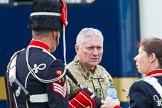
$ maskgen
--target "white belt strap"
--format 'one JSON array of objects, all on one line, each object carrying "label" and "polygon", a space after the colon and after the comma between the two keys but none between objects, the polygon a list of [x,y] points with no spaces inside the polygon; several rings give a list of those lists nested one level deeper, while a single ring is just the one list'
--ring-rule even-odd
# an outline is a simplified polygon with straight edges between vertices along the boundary
[{"label": "white belt strap", "polygon": [[30,95],[30,97],[29,101],[33,103],[47,102],[48,102],[48,95],[45,93],[46,94],[42,94]]},{"label": "white belt strap", "polygon": [[151,76],[150,76],[143,78],[143,82],[144,81],[148,83],[154,87],[156,91],[160,94],[160,95],[162,99],[162,86],[161,86],[156,78]]}]

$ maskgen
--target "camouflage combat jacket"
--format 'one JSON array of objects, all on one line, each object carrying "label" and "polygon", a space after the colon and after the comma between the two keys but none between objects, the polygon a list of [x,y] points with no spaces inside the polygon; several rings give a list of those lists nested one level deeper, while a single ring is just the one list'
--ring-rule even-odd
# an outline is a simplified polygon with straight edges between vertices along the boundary
[{"label": "camouflage combat jacket", "polygon": [[[79,83],[80,83],[81,87],[86,87],[90,88],[95,92],[96,96],[102,99],[104,99],[106,96],[109,84],[114,82],[113,81],[113,80],[111,76],[106,70],[105,68],[100,65],[97,65],[94,70],[94,74],[88,70],[86,69],[82,66],[76,56],[74,59],[74,60],[67,65],[68,70],[69,70]],[[74,83],[69,77],[67,77],[68,83],[68,91],[70,96],[74,95],[75,93],[79,91],[79,87],[75,84]]]}]

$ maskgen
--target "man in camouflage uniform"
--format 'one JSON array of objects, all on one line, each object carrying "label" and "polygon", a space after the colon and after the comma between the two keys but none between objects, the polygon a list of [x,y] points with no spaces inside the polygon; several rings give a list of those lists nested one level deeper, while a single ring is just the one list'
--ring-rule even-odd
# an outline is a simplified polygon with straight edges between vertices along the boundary
[{"label": "man in camouflage uniform", "polygon": [[[68,69],[75,78],[80,84],[82,88],[87,88],[85,87],[92,89],[96,96],[101,99],[105,99],[107,92],[109,84],[114,82],[113,81],[112,78],[105,68],[98,64],[101,62],[103,51],[103,36],[101,32],[97,29],[93,28],[85,28],[81,30],[77,37],[76,42],[75,49],[77,54],[72,62],[70,62],[67,66]],[[68,79],[69,92],[71,99],[78,92],[80,88],[73,82],[73,80],[68,77],[67,79]]]}]

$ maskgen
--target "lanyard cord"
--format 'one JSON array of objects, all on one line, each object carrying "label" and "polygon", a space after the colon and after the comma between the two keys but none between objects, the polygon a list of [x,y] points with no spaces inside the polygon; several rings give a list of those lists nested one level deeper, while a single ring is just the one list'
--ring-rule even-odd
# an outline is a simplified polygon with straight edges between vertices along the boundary
[{"label": "lanyard cord", "polygon": [[30,47],[27,47],[26,52],[26,60],[27,66],[29,71],[33,76],[34,77],[38,80],[43,83],[50,83],[55,82],[59,80],[65,75],[66,71],[66,66],[65,68],[62,74],[62,75],[59,76],[59,77],[48,80],[43,79],[37,76],[36,74],[38,71],[38,69],[37,69],[39,66],[43,66],[42,70],[43,69],[47,68],[45,67],[47,66],[43,63],[38,66],[38,67],[34,67],[33,70],[30,66],[29,63],[28,59],[29,61],[29,51]]}]

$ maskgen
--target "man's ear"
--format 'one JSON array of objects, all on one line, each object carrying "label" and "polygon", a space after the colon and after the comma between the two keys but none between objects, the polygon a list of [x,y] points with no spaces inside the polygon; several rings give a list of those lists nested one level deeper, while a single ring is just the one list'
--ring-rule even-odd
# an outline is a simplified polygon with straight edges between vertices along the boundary
[{"label": "man's ear", "polygon": [[150,61],[153,62],[156,60],[156,56],[155,53],[152,53],[150,56]]},{"label": "man's ear", "polygon": [[56,31],[52,31],[53,38],[56,39],[57,39],[57,35]]},{"label": "man's ear", "polygon": [[75,50],[78,55],[79,52],[79,46],[77,45],[75,45]]},{"label": "man's ear", "polygon": [[60,32],[58,31],[52,31],[53,38],[56,40],[56,43],[58,46],[60,37]]}]

